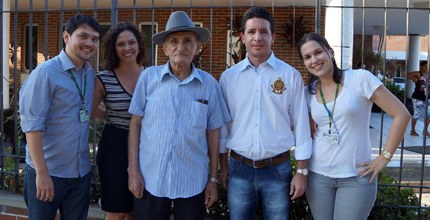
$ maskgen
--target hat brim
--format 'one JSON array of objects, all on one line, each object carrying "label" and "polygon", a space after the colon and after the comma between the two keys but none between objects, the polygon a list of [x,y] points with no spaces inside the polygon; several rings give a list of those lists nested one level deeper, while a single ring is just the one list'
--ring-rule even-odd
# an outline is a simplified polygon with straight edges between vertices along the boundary
[{"label": "hat brim", "polygon": [[164,43],[165,38],[170,34],[177,32],[193,32],[197,34],[198,37],[199,35],[199,41],[203,43],[207,42],[209,40],[210,36],[211,35],[209,30],[205,28],[201,27],[181,27],[183,28],[178,28],[172,29],[168,31],[164,31],[153,35],[152,38],[154,44],[160,45]]}]

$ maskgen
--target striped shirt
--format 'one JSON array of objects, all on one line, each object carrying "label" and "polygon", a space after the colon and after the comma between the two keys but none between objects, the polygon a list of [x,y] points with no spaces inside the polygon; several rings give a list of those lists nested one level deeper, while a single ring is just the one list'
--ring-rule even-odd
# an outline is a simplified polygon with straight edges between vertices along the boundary
[{"label": "striped shirt", "polygon": [[132,114],[142,116],[139,152],[140,169],[145,182],[145,188],[153,195],[158,197],[179,198],[186,198],[196,195],[204,190],[208,180],[208,148],[206,136],[206,131],[219,128],[227,122],[230,118],[223,100],[217,81],[208,73],[193,67],[190,76],[180,82],[169,69],[169,64],[149,67],[140,75],[129,109]]},{"label": "striped shirt", "polygon": [[116,127],[128,130],[130,123],[131,115],[128,111],[132,95],[127,92],[121,84],[116,76],[115,72],[111,71],[102,71],[97,76],[103,84],[105,92],[104,102],[106,109],[107,115],[106,119],[107,123],[116,126]]}]

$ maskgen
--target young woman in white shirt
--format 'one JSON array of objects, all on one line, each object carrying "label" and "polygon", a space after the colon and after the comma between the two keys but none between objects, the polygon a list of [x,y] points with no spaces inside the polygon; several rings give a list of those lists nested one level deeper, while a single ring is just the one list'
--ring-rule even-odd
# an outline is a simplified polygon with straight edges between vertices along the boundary
[{"label": "young woman in white shirt", "polygon": [[[385,168],[403,138],[410,116],[406,108],[376,77],[366,70],[342,70],[337,67],[333,50],[324,37],[314,33],[308,33],[298,43],[299,54],[311,76],[310,82],[307,89],[307,100],[310,113],[311,128],[313,137],[313,149],[309,167],[308,184],[306,194],[314,219],[341,219],[356,220],[366,219],[372,208],[377,195],[377,177],[379,172]],[[369,125],[370,121],[371,107],[374,102],[393,118],[389,135],[380,155],[375,158],[371,157],[371,147]]]}]

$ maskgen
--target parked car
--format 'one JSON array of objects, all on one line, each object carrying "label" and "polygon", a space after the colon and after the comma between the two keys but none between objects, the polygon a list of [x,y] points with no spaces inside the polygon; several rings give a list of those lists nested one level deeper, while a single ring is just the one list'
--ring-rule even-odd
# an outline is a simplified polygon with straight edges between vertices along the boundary
[{"label": "parked car", "polygon": [[405,79],[401,77],[394,77],[392,78],[393,80],[393,84],[399,86],[400,89],[404,90],[405,88]]}]

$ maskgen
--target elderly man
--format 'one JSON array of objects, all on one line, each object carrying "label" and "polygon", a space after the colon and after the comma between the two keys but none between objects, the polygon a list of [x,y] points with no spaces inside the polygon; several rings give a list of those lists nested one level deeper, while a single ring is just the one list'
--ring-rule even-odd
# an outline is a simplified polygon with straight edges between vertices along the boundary
[{"label": "elderly man", "polygon": [[207,29],[195,26],[185,12],[177,11],[172,13],[167,23],[165,31],[154,35],[153,40],[158,46],[162,44],[165,55],[169,57],[167,64],[151,67],[144,70],[138,81],[129,109],[132,116],[130,124],[129,145],[129,188],[136,198],[134,202],[136,219],[169,219],[172,202],[174,219],[204,219],[205,209],[209,207],[217,200],[217,168],[218,158],[219,128],[229,121],[229,115],[223,100],[216,80],[209,74],[195,67],[192,63],[193,58],[200,48],[201,44],[207,41],[210,37],[210,33]]}]

